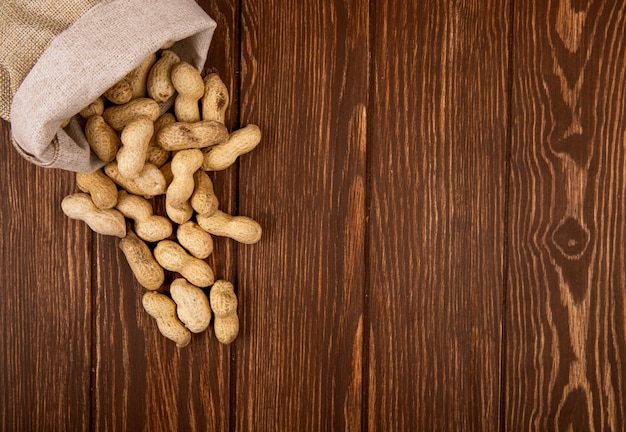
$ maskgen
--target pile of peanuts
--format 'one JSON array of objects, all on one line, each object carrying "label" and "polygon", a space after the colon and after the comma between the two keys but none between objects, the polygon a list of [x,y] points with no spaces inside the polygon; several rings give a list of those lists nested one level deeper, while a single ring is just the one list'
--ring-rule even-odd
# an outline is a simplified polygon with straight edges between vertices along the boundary
[{"label": "pile of peanuts", "polygon": [[[232,284],[225,280],[215,280],[214,272],[206,261],[213,250],[212,235],[228,237],[245,244],[254,244],[261,239],[262,229],[258,223],[246,216],[233,216],[218,210],[219,202],[207,171],[223,170],[232,165],[239,156],[254,149],[261,140],[260,128],[251,124],[230,134],[225,125],[225,113],[230,101],[228,90],[218,75],[213,73],[204,77],[165,45],[79,113],[84,122],[84,132],[91,149],[107,165],[92,173],[76,173],[76,183],[81,192],[66,196],[61,203],[62,211],[70,218],[84,221],[94,232],[121,238],[119,245],[137,281],[147,290],[142,297],[143,308],[156,320],[159,331],[179,347],[189,345],[191,334],[207,331],[212,319],[215,336],[223,344],[230,344],[238,336],[237,298]],[[165,215],[155,214],[154,198],[165,194]],[[165,270],[178,274],[169,287],[165,287]],[[160,104],[172,103],[174,112],[161,113]]]}]

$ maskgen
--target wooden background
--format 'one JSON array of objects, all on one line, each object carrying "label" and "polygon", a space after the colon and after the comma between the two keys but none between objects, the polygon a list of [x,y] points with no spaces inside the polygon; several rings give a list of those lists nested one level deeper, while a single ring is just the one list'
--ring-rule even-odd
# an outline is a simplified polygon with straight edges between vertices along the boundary
[{"label": "wooden background", "polygon": [[234,167],[213,176],[224,209],[256,218],[265,229],[261,243],[249,247],[219,238],[211,262],[219,277],[233,280],[240,300],[241,335],[232,346],[221,346],[210,332],[199,335],[183,350],[163,338],[140,305],[142,290],[135,282],[115,239],[93,235],[84,224],[66,219],[60,209],[60,199],[76,190],[72,173],[29,166],[10,146],[10,128],[3,122],[0,167],[0,272],[0,429],[4,431],[49,431],[53,430],[134,431],[343,431],[624,431],[626,425],[626,2],[606,0],[422,0],[418,2],[347,0],[282,1],[258,0],[215,0],[199,2],[218,24],[206,67],[218,71],[232,91],[229,129],[256,122],[265,134],[260,146]]}]

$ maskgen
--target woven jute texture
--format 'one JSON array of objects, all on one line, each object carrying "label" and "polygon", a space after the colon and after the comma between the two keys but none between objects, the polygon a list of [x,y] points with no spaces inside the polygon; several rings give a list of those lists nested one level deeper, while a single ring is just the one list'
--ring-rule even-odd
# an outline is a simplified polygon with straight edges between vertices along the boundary
[{"label": "woven jute texture", "polygon": [[[80,16],[78,7],[71,10],[71,17],[79,16],[73,23],[67,9],[54,5],[59,17],[55,29],[65,28],[54,36],[51,30],[45,31],[47,43],[18,85],[18,71],[8,77],[8,89],[13,96],[10,108],[10,117],[13,143],[18,152],[28,160],[40,166],[85,172],[94,170],[104,165],[90,149],[81,127],[82,118],[77,113],[141,63],[147,56],[158,51],[165,43],[176,42],[171,49],[183,59],[202,71],[216,24],[193,0],[111,0],[94,3],[86,2],[81,4],[84,13]],[[14,55],[31,57],[30,47],[13,42]],[[10,11],[14,18],[13,28],[18,29],[20,22],[30,20],[16,9]],[[12,66],[19,63],[10,58],[5,63],[24,74],[25,66]],[[60,124],[71,118],[69,126],[61,129]],[[47,20],[54,21],[50,11],[46,11]]]},{"label": "woven jute texture", "polygon": [[100,1],[94,0],[4,0],[0,4],[0,116],[6,120],[10,120],[10,107],[13,95],[21,83],[53,38],[63,31],[82,16],[87,11]]}]

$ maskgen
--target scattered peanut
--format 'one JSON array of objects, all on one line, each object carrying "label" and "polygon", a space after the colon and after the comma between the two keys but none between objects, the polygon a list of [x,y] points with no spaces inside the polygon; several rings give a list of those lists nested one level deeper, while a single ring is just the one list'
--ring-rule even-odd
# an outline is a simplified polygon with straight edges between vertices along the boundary
[{"label": "scattered peanut", "polygon": [[204,93],[204,85],[203,80],[200,74],[193,66],[186,62],[181,61],[172,68],[171,75],[171,81],[178,94],[175,101],[175,113],[176,117],[179,121],[190,122],[195,122],[200,121],[199,102]]},{"label": "scattered peanut", "polygon": [[123,215],[118,211],[114,209],[108,209],[102,210],[97,208],[88,194],[82,193],[77,193],[65,197],[62,201],[61,206],[63,211],[68,218],[84,221],[93,231],[103,235],[107,235],[116,236],[122,238],[126,235],[126,224]]},{"label": "scattered peanut", "polygon": [[123,252],[130,267],[138,283],[149,290],[157,290],[163,285],[165,278],[164,270],[156,261],[147,245],[138,237],[132,231],[128,231],[126,236],[119,241],[119,247]]},{"label": "scattered peanut", "polygon": [[120,146],[120,139],[116,133],[106,122],[102,116],[96,114],[89,117],[85,126],[85,136],[91,148],[98,157],[98,158],[107,163],[115,159],[115,157]]},{"label": "scattered peanut", "polygon": [[146,160],[151,163],[160,168],[162,166],[166,163],[170,156],[170,152],[164,149],[157,143],[156,136],[159,130],[161,130],[163,127],[176,121],[175,117],[170,113],[165,113],[154,122],[154,133],[151,139]]},{"label": "scattered peanut", "polygon": [[99,169],[91,173],[76,173],[76,180],[77,186],[82,192],[89,193],[94,204],[94,205],[100,209],[109,209],[114,207],[117,201],[118,193],[114,182]]},{"label": "scattered peanut", "polygon": [[172,206],[169,202],[166,201],[165,206],[167,216],[174,222],[178,224],[182,224],[188,221],[192,218],[193,214],[193,209],[188,201],[181,204],[181,206],[177,207]]},{"label": "scattered peanut", "polygon": [[131,179],[138,177],[145,163],[147,155],[149,143],[154,131],[153,121],[143,115],[128,122],[121,133],[121,138],[122,146],[118,152],[116,157],[118,164],[118,169],[121,175],[126,178]]},{"label": "scattered peanut", "polygon": [[164,178],[166,183],[166,187],[169,187],[173,179],[173,174],[171,168],[171,161],[164,164],[164,165],[159,168]]},{"label": "scattered peanut", "polygon": [[214,245],[211,235],[205,231],[197,224],[191,221],[187,221],[179,226],[176,234],[178,242],[193,256],[200,259],[205,259],[212,253]]},{"label": "scattered peanut", "polygon": [[125,191],[120,191],[118,196],[116,208],[126,217],[132,219],[135,224],[135,230],[138,236],[142,239],[149,242],[156,242],[168,238],[172,233],[173,229],[170,220],[162,216],[153,214],[153,208],[149,201],[139,196],[130,194]]},{"label": "scattered peanut", "polygon": [[257,222],[250,218],[245,216],[232,216],[218,210],[211,216],[197,215],[197,222],[204,230],[213,235],[227,237],[244,244],[253,244],[258,242],[262,235],[262,228]]},{"label": "scattered peanut", "polygon": [[190,219],[193,213],[193,210],[189,201],[194,189],[194,181],[193,176],[194,172],[198,170],[202,163],[203,158],[202,153],[199,149],[180,150],[173,158],[171,164],[171,168],[173,179],[167,189],[166,196],[166,211],[168,216],[176,223],[181,224]]},{"label": "scattered peanut", "polygon": [[213,284],[214,280],[213,269],[204,261],[187,254],[183,248],[175,242],[170,240],[161,240],[154,249],[154,255],[158,263],[167,270],[179,273],[189,282],[199,287],[207,287]]},{"label": "scattered peanut", "polygon": [[175,91],[171,81],[171,72],[174,65],[180,62],[180,58],[173,51],[165,50],[161,54],[161,58],[153,65],[148,75],[147,82],[147,92],[150,98],[160,103],[165,102],[173,96]]},{"label": "scattered peanut", "polygon": [[202,116],[203,120],[213,120],[223,124],[225,124],[225,113],[229,105],[230,100],[228,90],[218,74],[214,73],[207,75],[204,79],[204,94],[202,100]]},{"label": "scattered peanut", "polygon": [[208,120],[203,120],[194,123],[184,122],[177,122],[166,126],[161,129],[157,135],[157,142],[163,148],[169,151],[196,148],[204,148],[224,142],[228,139],[228,132],[225,126],[219,122]]},{"label": "scattered peanut", "polygon": [[239,320],[237,314],[237,307],[238,303],[237,298],[234,292],[234,288],[231,283],[224,280],[219,280],[215,282],[210,291],[210,304],[214,317],[214,331],[217,339],[223,344],[229,344],[235,340],[239,332]]},{"label": "scattered peanut", "polygon": [[219,203],[214,191],[213,184],[209,176],[205,172],[198,170],[194,175],[194,179],[195,187],[190,200],[191,207],[199,214],[206,216],[211,216],[218,209]]},{"label": "scattered peanut", "polygon": [[103,116],[106,122],[116,131],[120,131],[131,121],[141,116],[147,116],[151,121],[155,121],[160,116],[160,110],[159,106],[154,100],[147,98],[137,98],[123,105],[109,107],[104,111]]},{"label": "scattered peanut", "polygon": [[245,127],[236,131],[231,134],[226,142],[210,147],[205,154],[202,169],[215,171],[225,169],[232,165],[238,157],[253,150],[257,146],[261,139],[261,132],[257,125],[250,124]]},{"label": "scattered peanut", "polygon": [[122,176],[119,172],[117,161],[113,161],[104,167],[104,173],[108,176],[117,184],[129,192],[135,195],[139,195],[145,198],[151,198],[155,196],[164,194],[166,190],[166,182],[160,170],[150,163],[146,163],[136,178],[132,179],[128,179]]},{"label": "scattered peanut", "polygon": [[178,278],[171,283],[170,288],[170,293],[174,301],[177,305],[177,316],[192,333],[200,333],[208,328],[211,318],[211,310],[208,298],[201,289],[191,284],[182,278]]},{"label": "scattered peanut", "polygon": [[191,333],[178,319],[176,313],[176,304],[169,297],[154,291],[143,294],[142,303],[145,310],[156,320],[159,331],[167,338],[175,342],[177,347],[181,348],[189,344],[191,337]]},{"label": "scattered peanut", "polygon": [[182,224],[188,221],[192,218],[193,214],[193,209],[189,202],[183,202],[180,206],[176,207],[172,206],[169,202],[166,201],[165,206],[167,216],[174,222],[177,224]]},{"label": "scattered peanut", "polygon": [[167,190],[166,199],[170,206],[177,207],[181,207],[191,196],[194,190],[194,173],[201,167],[203,160],[203,153],[198,149],[180,150],[173,158],[171,164],[173,179]]}]

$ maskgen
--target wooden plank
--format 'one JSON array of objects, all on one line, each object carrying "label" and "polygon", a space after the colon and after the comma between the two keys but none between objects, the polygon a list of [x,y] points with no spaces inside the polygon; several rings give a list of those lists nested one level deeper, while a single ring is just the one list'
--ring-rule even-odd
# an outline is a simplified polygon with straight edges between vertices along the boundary
[{"label": "wooden plank", "polygon": [[242,4],[241,123],[258,123],[265,136],[255,152],[240,159],[239,212],[257,219],[264,228],[264,235],[259,245],[238,247],[237,289],[240,302],[241,334],[235,345],[237,378],[236,399],[236,430],[357,430],[361,429],[364,283],[366,111],[368,84],[368,2],[361,0],[338,2],[313,1],[304,3],[245,0]]},{"label": "wooden plank", "polygon": [[500,375],[507,132],[507,55],[509,2],[494,1],[433,0],[409,3],[378,0],[374,10],[372,92],[368,149],[370,192],[368,261],[370,270],[369,303],[370,332],[368,430],[488,431],[499,430]]},{"label": "wooden plank", "polygon": [[[96,303],[95,367],[94,425],[96,430],[182,430],[186,431],[229,430],[231,412],[230,403],[230,352],[216,341],[211,330],[194,336],[190,345],[180,350],[158,332],[155,321],[145,313],[141,305],[141,296],[146,291],[135,282],[116,241],[102,239],[97,241],[95,250],[97,279],[94,284],[98,291]],[[205,69],[218,72],[231,91],[232,104],[229,110],[227,126],[231,128],[236,124],[238,111],[238,94],[237,89],[239,5],[237,0],[199,1],[199,3],[218,24],[210,49]],[[236,262],[231,246],[216,239],[214,255],[208,259],[217,277],[233,280]],[[212,176],[216,193],[220,199],[220,208],[226,211],[233,211],[237,190],[236,171]],[[163,201],[159,199],[154,201],[158,212],[164,213]],[[174,277],[168,274],[168,282]]]},{"label": "wooden plank", "polygon": [[29,430],[89,430],[90,420],[91,268],[91,233],[84,223],[69,220],[61,211],[60,203],[63,197],[74,190],[73,177],[70,173],[36,167],[20,157],[11,145],[8,123],[1,121],[0,126],[0,142],[3,146],[0,161],[0,225],[2,232],[0,239],[0,273],[2,277],[0,314],[0,430],[7,431]]},{"label": "wooden plank", "polygon": [[624,2],[600,1],[551,1],[544,2],[520,2],[515,4],[514,16],[512,126],[512,167],[511,171],[508,311],[506,321],[506,425],[522,430],[624,430],[626,426],[626,320],[626,210],[625,206],[626,124],[624,105],[626,94],[626,27]]}]

